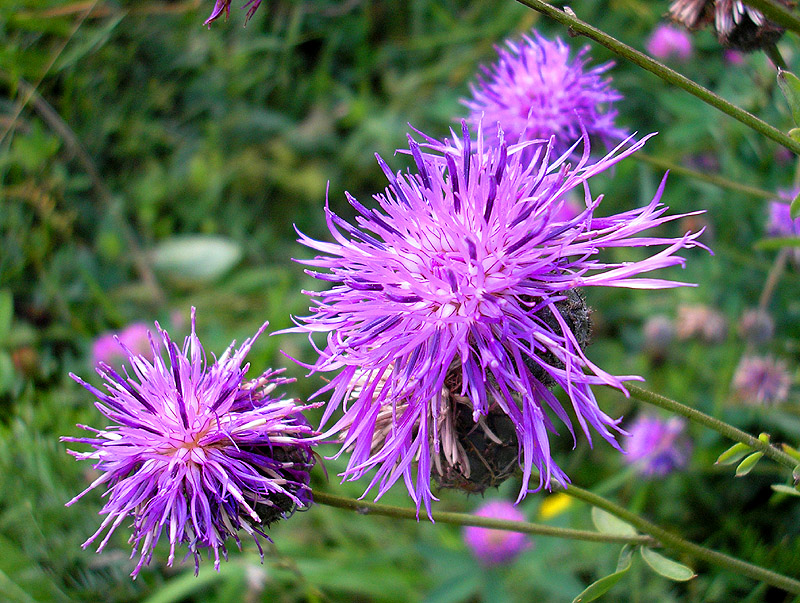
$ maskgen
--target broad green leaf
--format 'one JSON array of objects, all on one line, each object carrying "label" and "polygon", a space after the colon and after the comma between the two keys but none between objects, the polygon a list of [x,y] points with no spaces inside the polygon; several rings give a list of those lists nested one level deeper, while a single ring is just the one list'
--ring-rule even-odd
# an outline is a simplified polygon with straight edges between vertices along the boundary
[{"label": "broad green leaf", "polygon": [[778,84],[788,103],[792,113],[793,119],[796,125],[800,126],[800,79],[791,72],[779,68],[777,78]]},{"label": "broad green leaf", "polygon": [[649,567],[661,576],[674,581],[687,581],[697,576],[692,569],[668,558],[647,547],[642,547],[640,550],[642,557]]},{"label": "broad green leaf", "polygon": [[573,600],[573,603],[585,603],[595,600],[610,590],[630,569],[632,563],[633,549],[627,545],[622,549],[618,563],[617,568],[615,572],[596,581],[590,585]]},{"label": "broad green leaf", "polygon": [[11,292],[5,289],[0,291],[0,346],[4,345],[8,338],[10,331],[13,314],[13,298]]},{"label": "broad green leaf", "polygon": [[736,473],[736,477],[740,477],[748,474],[755,466],[762,457],[764,453],[759,451],[752,454],[748,456],[737,466]]},{"label": "broad green leaf", "polygon": [[636,536],[637,532],[634,527],[613,515],[594,506],[591,511],[592,521],[599,532],[606,534],[630,536]]},{"label": "broad green leaf", "polygon": [[720,465],[729,465],[735,463],[744,457],[749,452],[753,450],[750,447],[742,443],[737,443],[722,453],[714,463]]},{"label": "broad green leaf", "polygon": [[800,492],[799,492],[793,487],[787,485],[781,484],[774,484],[770,486],[773,490],[779,493],[786,494],[794,496],[800,496]]},{"label": "broad green leaf", "polygon": [[186,235],[173,237],[158,245],[152,252],[153,265],[156,270],[180,282],[191,283],[203,283],[213,281],[225,274],[241,259],[242,251],[237,243],[224,237],[207,235]]}]

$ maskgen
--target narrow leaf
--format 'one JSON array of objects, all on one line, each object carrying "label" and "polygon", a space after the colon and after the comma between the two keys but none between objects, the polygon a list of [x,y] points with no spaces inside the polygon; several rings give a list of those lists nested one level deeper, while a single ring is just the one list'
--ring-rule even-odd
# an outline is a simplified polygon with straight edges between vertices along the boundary
[{"label": "narrow leaf", "polygon": [[770,237],[772,238],[760,239],[753,244],[753,249],[769,251],[781,249],[785,247],[800,247],[800,237]]},{"label": "narrow leaf", "polygon": [[573,600],[573,603],[585,603],[595,600],[610,590],[630,569],[632,563],[633,549],[626,545],[622,550],[616,571],[613,573],[598,580],[591,584]]},{"label": "narrow leaf", "polygon": [[749,452],[753,449],[742,443],[737,443],[722,453],[714,463],[718,465],[729,465],[735,463],[744,457]]},{"label": "narrow leaf", "polygon": [[790,206],[790,215],[793,220],[800,217],[800,194],[798,194],[793,200]]},{"label": "narrow leaf", "polygon": [[605,534],[631,536],[637,535],[637,531],[634,527],[611,514],[594,506],[591,511],[592,520],[595,526],[598,531]]},{"label": "narrow leaf", "polygon": [[798,461],[800,461],[800,451],[787,444],[783,443],[781,445],[782,450],[794,458]]},{"label": "narrow leaf", "polygon": [[777,78],[778,84],[788,103],[792,113],[793,119],[796,125],[800,126],[800,79],[791,72],[779,68]]},{"label": "narrow leaf", "polygon": [[774,491],[779,493],[786,494],[794,496],[800,496],[800,492],[799,492],[793,487],[782,484],[774,484],[770,486]]},{"label": "narrow leaf", "polygon": [[762,457],[764,453],[759,451],[752,454],[746,457],[738,466],[736,470],[736,477],[740,477],[748,474],[755,466]]},{"label": "narrow leaf", "polygon": [[670,559],[646,547],[642,547],[640,551],[642,557],[649,567],[661,576],[674,581],[687,581],[697,576],[692,569],[684,565]]},{"label": "narrow leaf", "polygon": [[11,324],[13,313],[13,300],[11,292],[8,290],[4,289],[0,291],[0,347],[6,341],[10,332]]}]

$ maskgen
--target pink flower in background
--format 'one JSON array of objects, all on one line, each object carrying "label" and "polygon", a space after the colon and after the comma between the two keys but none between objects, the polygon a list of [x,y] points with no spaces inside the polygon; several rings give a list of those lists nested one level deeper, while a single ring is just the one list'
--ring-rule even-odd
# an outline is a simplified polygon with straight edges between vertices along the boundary
[{"label": "pink flower in background", "polygon": [[737,396],[747,403],[765,405],[777,404],[783,402],[788,398],[792,379],[785,361],[766,356],[746,356],[741,359],[734,375],[733,384]]},{"label": "pink flower in background", "polygon": [[682,437],[685,429],[685,423],[682,419],[675,417],[665,420],[655,416],[639,416],[628,428],[630,435],[626,447],[626,461],[637,466],[641,474],[647,476],[664,476],[677,469],[684,468],[688,463],[691,447],[687,440]]},{"label": "pink flower in background", "polygon": [[741,66],[745,64],[745,58],[743,53],[736,50],[730,49],[726,49],[724,52],[724,58],[727,63],[734,66]]},{"label": "pink flower in background", "polygon": [[657,26],[649,38],[646,45],[647,50],[650,54],[659,59],[669,59],[674,58],[681,61],[686,61],[692,56],[692,44],[690,36],[685,30],[666,24],[662,24]]},{"label": "pink flower in background", "polygon": [[152,358],[148,327],[145,323],[137,322],[130,325],[118,333],[114,332],[107,332],[97,338],[92,347],[92,362],[94,366],[102,362],[110,365],[119,367],[128,356],[125,351],[125,346],[134,353],[145,357]]},{"label": "pink flower in background", "polygon": [[[464,528],[464,540],[475,557],[482,563],[486,565],[498,565],[510,563],[522,552],[530,547],[531,543],[527,535],[517,532],[471,526]],[[508,501],[497,500],[486,503],[473,514],[482,517],[515,521],[525,521],[524,515]]]}]

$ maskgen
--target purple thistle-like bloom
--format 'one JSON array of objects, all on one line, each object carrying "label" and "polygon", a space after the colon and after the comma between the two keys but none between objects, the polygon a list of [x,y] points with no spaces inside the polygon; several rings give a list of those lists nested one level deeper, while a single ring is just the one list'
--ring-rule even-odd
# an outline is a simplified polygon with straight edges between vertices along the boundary
[{"label": "purple thistle-like bloom", "polygon": [[647,476],[664,476],[687,465],[689,459],[690,447],[688,441],[681,437],[685,429],[685,423],[682,419],[675,417],[665,420],[655,416],[640,416],[627,428],[631,438],[627,439],[626,450],[626,461],[637,466],[641,474]]},{"label": "purple thistle-like bloom", "polygon": [[734,374],[733,383],[736,394],[744,401],[750,404],[771,405],[783,402],[788,398],[792,381],[792,377],[788,370],[787,363],[782,360],[777,360],[769,356],[745,356],[741,360]]},{"label": "purple thistle-like bloom", "polygon": [[481,123],[486,131],[486,140],[497,139],[498,129],[504,131],[506,141],[514,143],[540,139],[547,141],[553,134],[556,138],[553,152],[560,154],[581,138],[583,129],[604,143],[618,142],[628,135],[625,130],[614,125],[617,112],[610,107],[623,96],[610,87],[610,79],[603,74],[614,65],[610,62],[589,68],[585,56],[590,47],[585,47],[570,59],[570,48],[559,39],[551,42],[535,31],[518,42],[506,41],[507,48],[498,48],[499,60],[490,67],[482,66],[476,84],[471,84],[472,97],[461,101],[470,111],[469,120],[474,129]]},{"label": "purple thistle-like bloom", "polygon": [[[473,526],[466,526],[464,530],[464,540],[476,558],[482,563],[488,566],[507,564],[513,561],[518,555],[531,546],[530,538],[524,533]],[[525,521],[525,515],[508,501],[494,500],[483,505],[473,513],[475,516],[513,521]]]},{"label": "purple thistle-like bloom", "polygon": [[[599,409],[590,386],[603,383],[624,390],[623,380],[641,378],[611,376],[588,359],[581,349],[588,335],[587,310],[575,288],[593,286],[662,289],[686,284],[636,276],[660,268],[684,264],[677,251],[700,245],[694,232],[677,238],[635,237],[641,232],[683,216],[664,216],[667,208],[660,203],[665,180],[648,206],[607,217],[594,216],[602,197],[593,198],[587,181],[641,148],[645,141],[627,141],[598,161],[590,162],[588,146],[575,167],[566,162],[573,149],[555,158],[552,143],[486,144],[480,128],[474,143],[464,122],[462,138],[442,143],[426,137],[423,146],[408,138],[418,173],[394,173],[379,156],[378,161],[391,185],[376,197],[378,209],[369,209],[347,193],[348,200],[358,213],[356,227],[326,209],[326,220],[335,243],[319,242],[300,233],[300,242],[322,254],[300,262],[329,272],[308,271],[313,277],[335,284],[331,290],[307,293],[315,298],[311,313],[288,331],[329,334],[312,371],[340,371],[319,393],[332,391],[322,423],[342,405],[346,412],[327,433],[343,432],[343,449],[352,451],[344,477],[356,480],[376,468],[369,490],[378,484],[378,498],[402,476],[414,501],[430,512],[432,474],[446,478],[453,468],[466,477],[477,468],[457,427],[464,423],[498,445],[510,439],[497,437],[497,428],[515,437],[512,462],[523,467],[521,499],[528,490],[533,470],[539,470],[539,487],[569,481],[551,457],[548,432],[556,432],[550,411],[574,433],[570,417],[548,387],[560,385],[566,392],[580,426],[588,438],[590,425],[613,444],[618,422]],[[605,248],[666,246],[660,251],[640,261],[606,262],[597,256]],[[555,219],[573,189],[583,190],[583,211],[566,222]],[[520,159],[530,149],[532,159]]]},{"label": "purple thistle-like bloom", "polygon": [[[203,24],[210,27],[210,24],[224,14],[226,21],[229,16],[231,0],[217,0],[211,14]],[[248,0],[242,7],[243,9],[249,7],[245,20],[245,24],[246,24],[258,8],[262,0]]]},{"label": "purple thistle-like bloom", "polygon": [[[192,309],[192,330],[181,350],[156,323],[161,341],[150,338],[151,354],[148,358],[125,347],[133,376],[124,371],[124,377],[104,362],[98,368],[108,393],[103,392],[74,375],[70,375],[99,399],[94,405],[114,424],[101,430],[80,426],[98,435],[94,438],[63,437],[63,441],[87,444],[95,449],[90,452],[69,452],[79,459],[93,460],[101,476],[67,504],[71,504],[102,484],[108,484],[107,501],[100,513],[107,516],[97,531],[82,545],[86,547],[108,529],[97,550],[102,551],[114,531],[129,517],[133,517],[132,556],[140,555],[131,576],[135,577],[150,560],[155,547],[164,532],[170,543],[168,566],[173,563],[176,547],[185,543],[198,571],[202,549],[213,550],[215,568],[219,569],[220,553],[227,558],[225,542],[231,536],[240,547],[239,530],[252,535],[263,557],[259,536],[268,539],[264,531],[266,525],[312,503],[308,474],[314,463],[309,436],[312,432],[295,401],[269,397],[275,386],[288,382],[269,370],[253,381],[244,380],[249,365],[241,366],[254,341],[268,325],[264,324],[253,339],[247,339],[237,351],[231,346],[208,367],[205,352],[195,333],[195,315]],[[165,348],[169,362],[162,360],[161,344]]]}]

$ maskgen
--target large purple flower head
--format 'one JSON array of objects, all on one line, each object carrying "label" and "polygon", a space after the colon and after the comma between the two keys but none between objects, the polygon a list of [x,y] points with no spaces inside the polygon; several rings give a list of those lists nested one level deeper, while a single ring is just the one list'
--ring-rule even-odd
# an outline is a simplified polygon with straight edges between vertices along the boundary
[{"label": "large purple flower head", "polygon": [[[196,572],[203,548],[213,552],[215,568],[219,569],[220,553],[227,558],[225,542],[231,536],[239,546],[239,530],[252,536],[261,552],[259,537],[266,538],[266,525],[312,503],[308,474],[315,461],[307,438],[312,432],[294,401],[270,397],[275,386],[288,382],[269,370],[255,380],[244,380],[249,365],[241,366],[254,340],[267,325],[235,351],[232,346],[208,367],[204,350],[195,333],[195,316],[192,310],[192,332],[180,349],[159,326],[160,343],[151,337],[152,356],[145,357],[126,348],[133,377],[125,370],[125,377],[103,362],[97,370],[105,382],[106,394],[72,374],[73,378],[97,397],[96,406],[113,424],[101,430],[80,426],[97,434],[94,438],[61,438],[65,441],[89,444],[93,452],[70,452],[79,459],[92,459],[101,475],[87,489],[66,504],[71,505],[95,487],[108,483],[107,501],[100,513],[107,516],[98,530],[83,546],[87,546],[108,530],[97,551],[103,550],[115,530],[129,517],[133,518],[132,557],[140,553],[132,577],[148,562],[163,533],[170,542],[168,565],[173,563],[176,548],[184,543],[194,557]],[[168,363],[162,358],[161,345],[166,349]]]},{"label": "large purple flower head", "polygon": [[610,79],[603,75],[614,63],[607,63],[587,68],[588,45],[571,58],[569,47],[559,39],[551,42],[534,30],[530,36],[524,36],[520,42],[506,41],[507,48],[498,48],[499,60],[489,67],[483,66],[475,84],[471,85],[472,97],[461,101],[470,111],[469,121],[475,129],[480,122],[485,126],[488,140],[496,140],[498,129],[503,129],[507,142],[514,143],[539,139],[548,140],[551,135],[555,136],[554,152],[560,154],[581,138],[583,128],[592,137],[605,143],[618,142],[627,135],[626,131],[613,125],[617,114],[611,105],[623,97],[610,86]]},{"label": "large purple flower head", "polygon": [[[562,386],[587,438],[590,425],[613,445],[618,422],[599,409],[590,386],[603,383],[623,390],[623,377],[611,376],[588,359],[582,349],[588,336],[588,312],[578,287],[599,286],[660,289],[685,284],[636,276],[659,268],[684,264],[677,251],[700,245],[694,232],[678,238],[634,237],[643,231],[681,217],[664,215],[667,209],[660,201],[665,181],[649,205],[608,217],[594,216],[602,197],[592,197],[588,180],[639,149],[645,141],[627,141],[600,160],[590,163],[588,148],[574,167],[567,162],[571,149],[554,158],[552,142],[509,145],[501,138],[488,145],[480,128],[474,143],[464,122],[462,138],[441,142],[429,138],[421,145],[408,137],[418,173],[395,173],[378,157],[390,185],[375,198],[380,208],[369,209],[347,193],[349,202],[360,215],[354,227],[326,208],[327,222],[335,242],[319,242],[300,233],[300,242],[322,254],[301,262],[326,272],[310,271],[315,278],[335,283],[331,290],[310,293],[316,300],[310,316],[300,319],[293,332],[329,333],[313,371],[339,371],[320,392],[333,391],[323,418],[323,426],[340,405],[346,412],[327,433],[342,432],[343,449],[352,452],[344,476],[354,480],[375,469],[369,489],[379,484],[378,497],[402,476],[415,503],[430,509],[432,476],[443,485],[465,486],[480,491],[487,482],[476,482],[473,474],[489,472],[488,484],[509,465],[523,467],[521,499],[536,468],[540,487],[569,481],[551,457],[548,432],[555,432],[555,416],[574,434],[569,416],[548,387]],[[605,248],[664,246],[646,259],[616,263],[597,257]],[[556,219],[572,190],[583,190],[583,211],[568,220]],[[521,160],[524,150],[532,149],[532,160]]]}]

